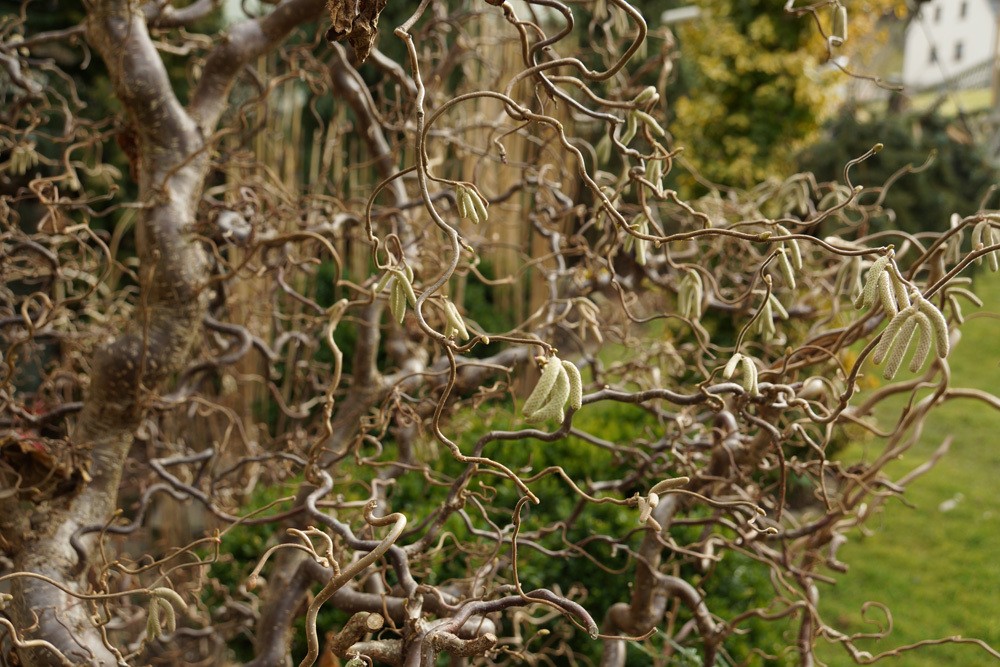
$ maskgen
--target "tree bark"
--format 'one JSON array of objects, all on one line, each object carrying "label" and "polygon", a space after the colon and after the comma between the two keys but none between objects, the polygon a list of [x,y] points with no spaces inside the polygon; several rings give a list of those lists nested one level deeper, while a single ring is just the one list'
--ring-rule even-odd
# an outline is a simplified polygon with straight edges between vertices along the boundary
[{"label": "tree bark", "polygon": [[161,386],[187,363],[207,307],[208,256],[191,232],[209,164],[205,137],[221,116],[234,78],[246,62],[280,43],[300,22],[315,17],[322,7],[321,0],[289,0],[264,17],[237,25],[232,31],[240,39],[227,38],[209,57],[196,101],[189,115],[177,99],[164,66],[150,38],[143,14],[133,3],[120,0],[92,1],[86,23],[87,38],[106,63],[115,92],[138,139],[137,169],[141,207],[136,224],[136,243],[140,264],[141,293],[135,316],[117,336],[110,334],[94,353],[88,396],[72,437],[74,444],[90,450],[90,482],[74,497],[52,499],[36,529],[26,529],[15,556],[15,571],[40,575],[60,583],[65,591],[37,577],[21,576],[13,581],[12,619],[27,639],[47,639],[63,656],[43,647],[19,650],[20,664],[34,666],[67,664],[124,665],[124,660],[103,635],[90,604],[72,593],[86,593],[86,563],[80,563],[70,539],[80,527],[108,522],[116,507],[118,489],[135,430]]}]

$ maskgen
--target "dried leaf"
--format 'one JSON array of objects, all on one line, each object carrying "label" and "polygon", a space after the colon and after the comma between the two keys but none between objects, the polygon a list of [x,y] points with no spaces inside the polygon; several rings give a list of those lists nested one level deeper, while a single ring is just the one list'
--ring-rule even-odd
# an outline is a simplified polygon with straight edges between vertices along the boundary
[{"label": "dried leaf", "polygon": [[325,35],[329,42],[339,41],[346,38],[355,51],[357,63],[362,63],[367,59],[375,43],[378,33],[378,19],[388,0],[327,0],[327,9],[330,15],[332,25]]}]

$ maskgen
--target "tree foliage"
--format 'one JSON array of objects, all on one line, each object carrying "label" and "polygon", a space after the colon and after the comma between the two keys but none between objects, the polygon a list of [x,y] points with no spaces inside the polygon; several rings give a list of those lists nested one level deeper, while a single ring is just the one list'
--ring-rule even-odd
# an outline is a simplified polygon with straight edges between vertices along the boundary
[{"label": "tree foliage", "polygon": [[846,162],[880,140],[888,147],[875,158],[858,165],[855,172],[862,183],[888,183],[895,174],[902,176],[892,181],[880,198],[889,214],[874,218],[872,230],[901,229],[911,233],[942,230],[948,224],[952,214],[963,216],[972,214],[997,180],[997,173],[958,121],[950,121],[933,112],[917,114],[891,114],[884,117],[861,120],[856,110],[848,109],[831,121],[825,129],[825,137],[802,152],[797,159],[800,169],[813,172],[821,180],[835,178]]},{"label": "tree foliage", "polygon": [[[39,30],[25,10],[0,25],[4,105],[0,111],[0,332],[5,342],[0,370],[0,623],[4,653],[21,665],[114,664],[382,665],[479,664],[729,664],[765,656],[811,664],[817,642],[834,642],[858,662],[869,658],[818,609],[819,596],[844,568],[836,553],[848,536],[934,462],[894,480],[884,466],[908,452],[928,415],[944,401],[969,400],[995,410],[996,396],[950,386],[948,355],[971,300],[965,278],[975,260],[997,263],[1000,213],[977,209],[935,234],[868,233],[882,183],[856,183],[852,168],[875,152],[854,156],[842,180],[773,174],[761,185],[685,199],[666,187],[683,134],[667,139],[649,72],[668,70],[669,48],[636,62],[648,33],[641,13],[622,0],[590,5],[579,22],[576,3],[422,2],[372,40],[382,2],[291,0],[250,8],[217,31],[218,2],[151,3],[93,0],[80,24]],[[60,65],[37,55],[55,43],[101,59],[120,110],[90,108]],[[883,437],[875,455],[853,461],[840,450],[846,428]],[[809,31],[781,13],[767,20],[736,16],[765,35],[788,25],[796,45]],[[896,394],[910,398],[906,412],[879,424],[876,409]],[[108,160],[115,145],[129,160],[119,175]]]},{"label": "tree foliage", "polygon": [[[878,19],[884,15],[903,14],[906,4],[897,0],[873,0],[848,6],[837,3],[806,5],[785,13],[772,11],[773,3],[761,1],[698,0],[699,16],[676,27],[680,48],[675,77],[667,100],[672,120],[669,127],[686,149],[685,157],[700,176],[714,183],[745,189],[787,170],[797,152],[818,138],[818,130],[837,102],[838,88],[846,83],[849,74],[883,38],[879,37]],[[835,33],[835,16],[848,9],[849,38],[841,41]],[[681,178],[683,185],[691,186],[691,178]]]},{"label": "tree foliage", "polygon": [[784,169],[799,148],[816,134],[827,99],[824,84],[830,84],[832,77],[819,71],[820,60],[813,25],[794,16],[766,10],[768,2],[742,2],[731,0],[707,0],[697,3],[703,13],[697,20],[684,23],[677,29],[681,50],[679,65],[681,96],[672,101],[674,118],[669,129],[688,148],[686,156],[702,176],[710,181],[738,187],[749,187]]}]

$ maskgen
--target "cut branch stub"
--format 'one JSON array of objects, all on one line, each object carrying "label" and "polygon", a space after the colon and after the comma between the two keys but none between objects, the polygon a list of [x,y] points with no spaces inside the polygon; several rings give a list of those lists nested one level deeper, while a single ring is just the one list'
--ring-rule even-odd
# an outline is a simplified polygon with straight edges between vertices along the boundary
[{"label": "cut branch stub", "polygon": [[387,4],[387,0],[327,0],[327,6],[332,24],[326,35],[326,39],[330,42],[340,41],[346,38],[355,51],[357,62],[362,63],[367,59],[375,43],[378,32],[377,28],[379,15]]}]

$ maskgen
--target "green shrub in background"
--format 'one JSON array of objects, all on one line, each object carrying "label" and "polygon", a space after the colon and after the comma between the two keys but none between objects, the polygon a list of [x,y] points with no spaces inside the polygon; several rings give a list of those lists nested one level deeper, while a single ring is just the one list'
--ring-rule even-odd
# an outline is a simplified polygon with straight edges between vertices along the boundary
[{"label": "green shrub in background", "polygon": [[[632,590],[604,584],[621,579],[604,575],[604,569],[634,571],[635,563],[622,549],[612,550],[600,537],[632,534],[628,544],[636,549],[644,538],[635,509],[611,505],[585,506],[586,517],[565,534],[552,533],[537,541],[546,549],[563,550],[573,543],[585,543],[586,554],[577,551],[568,558],[555,558],[526,546],[518,550],[518,575],[525,590],[562,581],[587,582],[575,595],[599,619],[613,603],[627,601]],[[705,572],[693,558],[677,574],[704,590],[706,605],[723,620],[749,609],[766,606],[775,593],[766,567],[738,554],[729,554]],[[560,464],[574,480],[625,477],[634,472],[609,451],[575,438],[562,442],[514,441],[493,443],[487,453],[503,459],[512,469],[537,471]],[[203,602],[216,613],[227,595],[240,597],[236,592],[263,552],[278,541],[279,525],[235,526],[224,535],[220,552],[226,556],[210,568],[209,577],[217,582],[206,587]],[[661,457],[670,457],[665,445],[651,448],[665,427],[649,412],[630,404],[604,403],[583,408],[574,418],[574,425],[617,443],[631,443]],[[471,567],[499,558],[509,573],[509,536],[500,552],[469,553],[464,546],[474,544],[463,521],[453,514],[446,526],[442,548],[413,559],[412,568],[419,579],[438,585],[467,578]],[[388,491],[391,505],[410,515],[427,517],[440,506],[448,492],[448,482],[461,472],[464,465],[449,456],[439,456],[436,443],[422,440],[417,446],[417,457],[436,460],[434,483],[429,483],[420,471],[402,475]],[[521,515],[524,532],[552,524],[580,510],[576,495],[554,474],[532,484],[541,504],[524,506]],[[471,451],[477,438],[490,430],[516,427],[520,416],[509,403],[486,411],[467,411],[453,418],[465,437],[458,443],[464,452]],[[724,645],[728,654],[739,661],[751,658],[754,648],[773,652],[788,644],[778,624],[750,621],[747,633],[731,636]],[[494,485],[478,488],[486,514],[503,525],[518,497],[515,487],[498,476]],[[348,500],[361,500],[374,471],[349,457],[341,462],[336,492]],[[559,641],[567,641],[576,658],[599,661],[601,646],[581,633],[568,633],[564,627]],[[259,508],[288,495],[295,484],[259,484],[247,506]],[[682,545],[703,541],[701,525],[681,522],[672,529],[672,538]],[[227,643],[234,657],[242,661],[252,657],[252,637],[238,632]],[[336,611],[322,611],[317,624],[321,634],[342,627],[349,615]],[[637,643],[629,647],[628,665],[654,665],[654,658]],[[697,649],[674,652],[672,665],[701,664]],[[556,626],[526,626],[522,631],[539,633],[537,641],[556,641]],[[300,660],[306,651],[303,629],[292,646],[293,660]],[[382,460],[393,460],[396,443],[384,438]],[[676,622],[678,626],[690,620],[690,614],[681,606]],[[482,519],[470,511],[477,528],[484,529]],[[568,658],[553,664],[572,664]],[[634,488],[632,492],[645,493],[648,489]],[[270,512],[288,508],[283,504]]]},{"label": "green shrub in background", "polygon": [[[816,134],[826,103],[823,86],[817,82],[816,34],[810,22],[764,9],[774,3],[759,0],[697,0],[702,16],[676,27],[682,56],[678,62],[678,80],[671,94],[673,120],[669,128],[685,148],[684,155],[707,180],[724,185],[745,188],[766,179],[771,174],[784,172],[795,151]],[[694,182],[682,177],[682,185],[693,187]]]},{"label": "green shrub in background", "polygon": [[847,109],[826,126],[823,139],[802,152],[797,159],[797,169],[814,173],[818,181],[842,180],[844,163],[869,151],[877,142],[884,145],[883,151],[851,168],[852,182],[868,186],[888,181],[892,175],[908,167],[918,168],[931,158],[931,162],[919,172],[906,174],[892,184],[885,197],[883,208],[892,210],[894,214],[871,219],[871,231],[898,229],[912,233],[945,230],[952,214],[969,215],[977,210],[989,187],[997,182],[998,174],[961,126],[959,121],[946,119],[933,112],[922,114],[889,114],[884,117],[866,118],[854,109]]},{"label": "green shrub in background", "polygon": [[[518,577],[525,590],[561,582],[586,582],[574,595],[599,620],[612,604],[628,600],[632,590],[610,585],[621,579],[605,574],[605,570],[634,572],[635,562],[623,549],[612,550],[602,536],[629,536],[629,546],[636,550],[644,537],[635,509],[610,504],[581,506],[575,493],[557,475],[549,475],[531,484],[541,503],[522,507],[522,531],[553,524],[583,509],[587,515],[564,534],[551,533],[536,541],[546,550],[571,552],[568,558],[556,558],[526,546],[518,550]],[[767,568],[746,555],[730,553],[707,568],[693,556],[684,561],[676,574],[699,588],[710,611],[723,621],[754,608],[766,608],[775,595]],[[634,473],[633,462],[576,437],[553,443],[532,440],[494,442],[484,453],[523,473],[560,465],[573,480],[623,479]],[[637,405],[606,402],[583,407],[574,417],[573,426],[611,442],[639,447],[662,463],[671,457],[664,434],[669,425]],[[472,554],[468,549],[477,541],[459,515],[449,517],[439,549],[412,558],[411,566],[417,578],[435,586],[465,581],[473,569],[499,558],[502,572],[510,572],[510,535],[500,550]],[[421,471],[402,474],[387,491],[390,505],[413,517],[428,517],[446,501],[450,482],[464,470],[464,464],[439,452],[441,445],[428,438],[418,438],[415,447],[417,459],[434,462],[432,483]],[[226,558],[212,566],[210,574],[219,584],[206,588],[205,604],[218,607],[225,597],[217,594],[223,588],[233,595],[263,552],[278,541],[279,525],[237,526],[225,534],[221,550]],[[776,655],[794,641],[780,623],[751,620],[742,624],[746,632],[730,636],[723,645],[727,655],[738,663],[757,659],[761,651],[775,657],[766,664],[792,664],[795,655]],[[518,405],[506,401],[452,415],[462,452],[471,453],[478,438],[494,429],[515,429],[522,423]],[[493,483],[475,488],[487,516],[498,525],[505,525],[519,496],[513,485],[498,475]],[[494,287],[470,280],[465,297],[468,316],[488,330],[501,330],[508,324],[492,305]],[[336,492],[349,501],[364,499],[376,469],[350,456],[338,464]],[[539,633],[536,641],[564,641],[576,657],[599,662],[602,645],[581,634],[544,626],[525,626],[521,631]],[[687,520],[673,525],[670,536],[681,546],[701,544],[706,538],[696,512]],[[700,648],[667,647],[654,637],[652,644],[658,652],[671,651],[671,666],[702,665]],[[288,494],[297,484],[258,485],[249,507],[262,507]],[[324,263],[319,270],[315,298],[325,307],[338,298],[331,290],[333,263]],[[732,314],[706,314],[704,325],[723,338],[736,335]],[[318,623],[320,635],[343,626],[349,615],[336,611],[322,611]],[[241,661],[252,657],[252,637],[239,633],[229,640],[229,649]],[[656,657],[639,643],[629,644],[628,665],[654,665]],[[349,365],[356,336],[352,326],[340,326],[336,338]],[[814,489],[800,480],[789,479],[789,493],[808,506]],[[611,345],[601,361],[609,366],[630,356],[628,345]],[[381,461],[397,460],[396,443],[390,434],[381,434]],[[668,322],[661,320],[645,325],[667,340],[673,336]],[[665,370],[674,386],[685,386],[687,369]],[[294,661],[306,652],[303,629],[291,648]],[[679,627],[692,618],[686,608],[679,604],[675,624]],[[775,471],[761,473],[762,483],[778,483]],[[809,457],[812,453],[791,447],[785,456]],[[477,529],[484,529],[482,518],[469,510]],[[645,494],[649,489],[635,487],[624,494]],[[586,553],[568,547],[583,542]],[[507,577],[498,584],[514,583]],[[367,449],[357,456],[372,455]]]},{"label": "green shrub in background", "polygon": [[[588,557],[583,554],[557,559],[527,547],[518,550],[518,575],[525,590],[562,581],[587,582],[586,589],[578,592],[595,618],[601,619],[612,604],[628,600],[632,590],[604,585],[619,578],[606,576],[602,568],[634,570],[635,564],[622,550],[612,551],[601,539],[602,535],[621,536],[631,532],[630,546],[637,549],[643,538],[636,510],[611,504],[585,507],[586,517],[564,536],[555,533],[539,541],[544,548],[558,550],[586,539]],[[575,438],[560,442],[516,441],[494,443],[488,454],[502,460],[514,470],[530,469],[536,471],[560,464],[574,480],[624,478],[634,472],[610,452]],[[766,606],[775,593],[766,568],[749,558],[730,554],[704,573],[697,562],[686,563],[679,575],[703,589],[709,610],[725,620],[752,608]],[[628,443],[655,453],[645,442],[655,442],[664,429],[651,413],[630,404],[604,403],[585,407],[574,418],[574,426],[620,444]],[[554,474],[531,484],[541,504],[524,506],[521,514],[524,531],[565,519],[578,509],[576,495]],[[448,488],[428,486],[421,475],[403,476],[392,489],[392,505],[422,515],[439,505]],[[724,645],[731,658],[747,660],[754,648],[776,651],[789,643],[774,623],[750,622],[747,633],[730,637]],[[456,419],[466,422],[460,431],[470,435],[459,443],[465,453],[471,451],[476,437],[490,430],[512,428],[517,424],[509,406],[491,413],[470,412]],[[498,480],[494,491],[483,491],[492,500],[482,504],[496,507],[499,516],[508,517],[518,495],[511,484]],[[570,638],[575,657],[599,661],[601,645],[578,633]],[[671,532],[678,545],[702,541],[702,526],[678,524]],[[461,562],[446,559],[429,568],[441,574],[441,579],[466,576]],[[637,645],[630,646],[628,665],[652,665],[655,661]],[[457,474],[462,466],[450,457],[439,458],[445,475]],[[447,525],[460,543],[467,527],[454,516]],[[676,622],[683,625],[691,616],[682,608]],[[687,665],[678,651],[671,664]],[[665,444],[656,453],[662,457],[670,457]],[[509,538],[500,558],[510,557]],[[644,494],[648,489],[635,488],[631,491]]]}]

